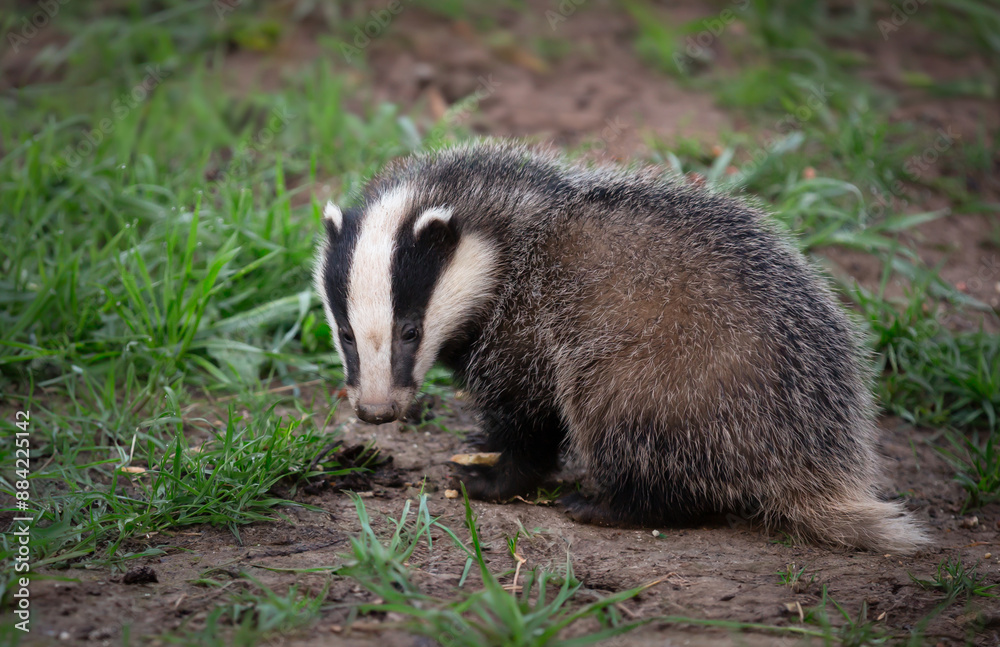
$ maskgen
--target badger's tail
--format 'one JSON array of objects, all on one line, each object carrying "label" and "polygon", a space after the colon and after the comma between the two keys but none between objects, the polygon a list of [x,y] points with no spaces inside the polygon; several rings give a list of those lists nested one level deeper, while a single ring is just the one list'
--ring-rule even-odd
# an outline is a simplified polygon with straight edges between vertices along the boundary
[{"label": "badger's tail", "polygon": [[912,553],[929,544],[929,539],[922,528],[898,502],[882,502],[869,493],[836,499],[783,500],[782,515],[801,533],[822,542],[895,554],[907,554]]}]

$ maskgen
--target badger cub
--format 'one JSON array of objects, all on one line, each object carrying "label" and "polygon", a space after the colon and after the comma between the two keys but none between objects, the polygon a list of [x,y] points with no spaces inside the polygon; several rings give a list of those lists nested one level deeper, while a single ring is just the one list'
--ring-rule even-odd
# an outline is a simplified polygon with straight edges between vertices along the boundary
[{"label": "badger cub", "polygon": [[325,209],[326,241],[319,254],[316,282],[345,369],[347,395],[360,419],[379,425],[404,414],[434,361],[451,367],[481,418],[485,451],[501,452],[496,466],[466,470],[462,476],[471,497],[500,501],[535,488],[556,468],[561,446],[569,449],[584,466],[593,496],[573,495],[564,501],[575,520],[610,525],[652,525],[710,512],[738,510],[829,543],[894,552],[912,551],[927,540],[901,506],[875,496],[879,471],[873,401],[857,333],[818,274],[761,213],[740,201],[662,177],[661,172],[582,167],[514,144],[473,144],[394,163],[369,183],[359,204],[343,211],[331,203]]}]

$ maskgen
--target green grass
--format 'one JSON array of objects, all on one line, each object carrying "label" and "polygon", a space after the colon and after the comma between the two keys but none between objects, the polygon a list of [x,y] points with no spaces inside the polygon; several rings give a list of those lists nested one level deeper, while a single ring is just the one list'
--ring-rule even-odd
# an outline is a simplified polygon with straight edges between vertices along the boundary
[{"label": "green grass", "polygon": [[[460,543],[453,532],[447,532],[468,555],[456,597],[443,599],[421,593],[411,580],[405,564],[422,536],[426,535],[429,550],[431,546],[430,531],[432,527],[444,528],[429,517],[423,497],[415,521],[407,527],[408,504],[404,509],[387,546],[382,543],[371,528],[362,500],[354,497],[363,533],[352,541],[353,562],[340,573],[352,576],[383,602],[360,606],[360,613],[375,611],[394,612],[408,618],[406,628],[450,645],[484,646],[525,645],[579,645],[592,644],[629,631],[646,622],[624,622],[614,606],[637,595],[653,584],[647,584],[584,604],[575,599],[583,584],[573,576],[572,566],[568,558],[563,571],[557,572],[538,567],[523,573],[519,584],[520,590],[512,593],[500,583],[485,561],[475,516],[466,496],[466,527],[470,535],[471,549]],[[578,638],[560,639],[560,632],[586,617],[600,621],[601,628]],[[470,592],[461,590],[471,567],[477,571],[483,588]]]},{"label": "green grass", "polygon": [[930,579],[919,579],[910,574],[911,580],[923,588],[943,592],[948,599],[968,599],[974,596],[993,598],[999,597],[995,591],[1000,585],[995,583],[989,584],[985,583],[985,576],[978,572],[978,564],[968,567],[964,566],[959,559],[949,559],[939,563],[935,575]]},{"label": "green grass", "polygon": [[780,583],[789,587],[795,587],[803,584],[807,585],[812,583],[815,579],[815,575],[812,575],[807,582],[802,580],[806,567],[799,567],[794,563],[790,563],[784,570],[780,570],[776,572],[779,578]]},{"label": "green grass", "polygon": [[[214,430],[207,421],[168,411],[149,421],[147,430],[137,429],[130,443],[111,445],[117,456],[104,458],[98,447],[81,446],[71,438],[60,439],[64,459],[36,472],[30,478],[35,526],[30,545],[34,565],[73,566],[81,557],[109,561],[113,565],[145,554],[126,550],[123,545],[134,536],[160,532],[168,542],[171,529],[197,524],[225,525],[238,535],[238,526],[274,518],[281,506],[300,505],[273,493],[274,486],[285,480],[291,496],[295,493],[295,481],[308,475],[307,469],[314,455],[330,441],[323,424],[281,419],[272,407],[253,412],[253,420],[245,421],[230,410],[224,430]],[[201,442],[195,446],[179,428],[185,424],[199,427]],[[17,548],[5,534],[0,557],[10,560]],[[47,411],[35,408],[35,425],[58,419]],[[14,484],[3,477],[0,488],[5,495],[13,496]],[[0,582],[6,594],[7,579]]]},{"label": "green grass", "polygon": [[[327,594],[328,586],[314,595],[301,591],[294,585],[290,586],[285,594],[279,594],[262,584],[246,573],[241,573],[241,582],[248,579],[253,588],[246,588],[228,598],[225,603],[213,607],[208,613],[203,627],[196,630],[188,629],[161,636],[160,640],[167,644],[195,645],[227,647],[253,647],[295,632],[309,626],[318,618]],[[123,636],[122,645],[129,645],[128,636]]]},{"label": "green grass", "polygon": [[843,647],[872,647],[878,645],[890,644],[893,636],[886,628],[869,619],[867,602],[863,601],[856,615],[852,615],[840,604],[830,596],[826,586],[823,586],[819,604],[803,611],[805,623],[817,625],[823,633],[823,645],[839,645]]},{"label": "green grass", "polygon": [[994,432],[998,429],[997,412],[1000,408],[1000,335],[983,332],[954,332],[940,322],[945,317],[930,293],[932,274],[926,274],[911,285],[911,290],[902,304],[891,304],[882,295],[889,275],[886,271],[878,295],[856,287],[852,295],[868,322],[883,378],[880,385],[883,400],[892,412],[915,424]]},{"label": "green grass", "polygon": [[968,494],[962,512],[1000,500],[1000,449],[995,432],[987,435],[985,440],[980,440],[979,433],[968,437],[951,434],[947,437],[952,447],[941,450],[953,465],[956,470],[955,480],[960,483]]},{"label": "green grass", "polygon": [[[170,529],[201,522],[237,528],[278,515],[316,453],[331,440],[323,419],[333,400],[273,397],[266,388],[315,380],[336,385],[342,378],[327,326],[309,286],[319,223],[318,197],[305,193],[326,182],[320,193],[339,198],[358,187],[365,174],[415,146],[412,125],[391,106],[376,107],[360,117],[345,108],[345,77],[322,63],[301,70],[282,92],[225,93],[223,74],[211,64],[229,41],[215,32],[229,23],[217,22],[209,3],[179,3],[151,12],[149,2],[119,3],[97,21],[82,6],[68,5],[51,28],[78,35],[61,49],[41,53],[37,65],[54,75],[48,84],[2,95],[0,115],[0,213],[5,224],[0,237],[0,387],[11,409],[4,412],[0,445],[0,492],[14,495],[14,409],[30,411],[30,495],[37,518],[30,547],[36,566],[119,563],[149,552],[131,547],[130,538],[155,531],[168,544]],[[117,103],[148,75],[146,65],[162,70],[142,99]],[[247,416],[205,399],[230,398]],[[0,555],[6,563],[16,549],[5,535]],[[3,569],[0,597],[7,598],[10,570]],[[129,464],[147,469],[138,475],[120,471]]]}]

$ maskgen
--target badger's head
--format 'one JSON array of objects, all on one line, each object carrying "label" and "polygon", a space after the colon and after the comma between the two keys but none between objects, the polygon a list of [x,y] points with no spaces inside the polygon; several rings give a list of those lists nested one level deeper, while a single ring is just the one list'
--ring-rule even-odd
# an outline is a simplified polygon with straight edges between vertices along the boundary
[{"label": "badger's head", "polygon": [[445,204],[421,205],[411,189],[402,184],[368,200],[363,206],[343,212],[331,202],[323,210],[327,241],[320,251],[316,269],[316,288],[322,299],[335,345],[343,361],[348,398],[360,419],[377,425],[403,416],[442,347],[482,306],[494,288],[497,251],[483,236],[472,231],[461,215]]}]

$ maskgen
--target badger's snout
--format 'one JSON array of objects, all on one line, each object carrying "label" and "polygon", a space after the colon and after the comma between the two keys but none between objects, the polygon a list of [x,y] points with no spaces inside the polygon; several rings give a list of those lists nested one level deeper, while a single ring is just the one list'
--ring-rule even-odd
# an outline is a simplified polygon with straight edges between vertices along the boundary
[{"label": "badger's snout", "polygon": [[360,403],[355,407],[358,418],[365,422],[373,424],[381,424],[393,421],[397,418],[397,413],[395,408],[392,403],[385,403],[363,404]]}]

